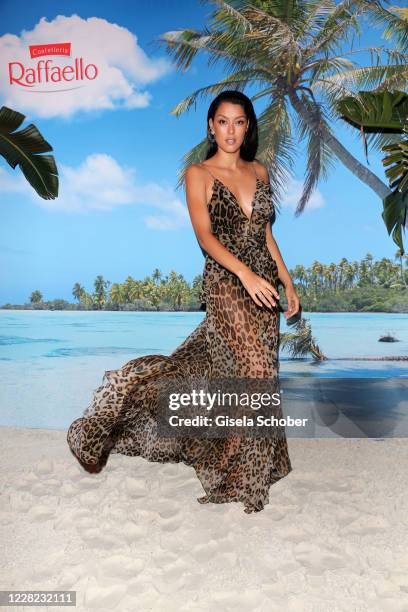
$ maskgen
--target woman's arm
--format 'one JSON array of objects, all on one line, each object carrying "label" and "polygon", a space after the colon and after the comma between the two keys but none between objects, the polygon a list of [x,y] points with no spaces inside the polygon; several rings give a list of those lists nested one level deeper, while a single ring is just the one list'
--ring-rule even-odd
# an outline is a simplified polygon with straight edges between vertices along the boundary
[{"label": "woman's arm", "polygon": [[[284,262],[278,246],[273,236],[270,222],[268,221],[266,228],[266,240],[268,249],[272,257],[276,262],[278,270],[278,276],[285,288],[292,287],[294,286],[290,275]],[[265,166],[256,159],[256,167],[257,173],[265,183],[269,183],[270,181],[268,172]]]},{"label": "woman's arm", "polygon": [[300,305],[300,299],[296,291],[294,284],[285,264],[282,257],[278,246],[272,235],[271,225],[268,221],[266,228],[266,240],[269,252],[270,252],[272,257],[276,262],[278,270],[278,276],[284,287],[285,294],[288,302],[288,310],[284,312],[284,316],[288,319],[293,316],[299,311]]},{"label": "woman's arm", "polygon": [[189,212],[195,234],[200,245],[212,258],[238,277],[257,305],[261,306],[265,305],[271,308],[276,304],[272,296],[279,298],[279,292],[267,281],[253,272],[249,267],[231,253],[216,237],[212,232],[211,223],[207,205],[206,185],[204,173],[206,171],[193,164],[187,168],[185,174],[186,198]]},{"label": "woman's arm", "polygon": [[[284,262],[278,246],[273,236],[272,231],[271,224],[268,220],[266,227],[266,239],[267,247],[272,257],[276,263],[278,271],[278,276],[285,289],[285,293],[288,301],[288,309],[284,315],[288,318],[294,315],[299,310],[300,300],[289,272]],[[258,175],[266,182],[269,183],[269,175],[265,166],[257,161],[256,167]]]},{"label": "woman's arm", "polygon": [[266,228],[266,240],[268,249],[272,257],[275,261],[277,265],[279,278],[285,288],[286,289],[294,287],[293,281],[287,268],[284,262],[278,246],[273,236],[270,222],[268,222]]}]

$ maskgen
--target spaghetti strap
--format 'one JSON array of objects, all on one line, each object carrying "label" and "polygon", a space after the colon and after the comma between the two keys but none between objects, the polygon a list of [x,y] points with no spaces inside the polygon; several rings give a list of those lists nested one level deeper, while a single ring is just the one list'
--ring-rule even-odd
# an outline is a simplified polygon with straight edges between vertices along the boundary
[{"label": "spaghetti strap", "polygon": [[199,165],[203,167],[204,169],[208,171],[213,178],[215,181],[216,179],[216,178],[209,169],[210,168],[208,168],[201,162],[199,162]]},{"label": "spaghetti strap", "polygon": [[254,171],[255,175],[257,179],[259,178],[256,171],[254,163],[254,161],[252,161],[252,164],[251,164]]}]

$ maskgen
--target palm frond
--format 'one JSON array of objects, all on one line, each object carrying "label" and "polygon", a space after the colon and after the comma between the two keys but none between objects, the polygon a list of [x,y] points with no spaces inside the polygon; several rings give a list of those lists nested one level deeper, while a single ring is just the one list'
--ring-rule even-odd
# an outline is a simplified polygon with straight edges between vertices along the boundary
[{"label": "palm frond", "polygon": [[[253,25],[246,15],[245,8],[246,3],[240,2],[237,3],[238,7],[234,7],[232,3],[225,0],[212,0],[213,4],[216,4],[218,8],[211,13],[210,18],[210,26],[225,28],[225,31],[228,31],[236,35],[240,35],[252,29]],[[207,3],[202,1],[203,4]]]},{"label": "palm frond", "polygon": [[339,74],[335,74],[325,77],[326,80],[357,90],[358,89],[379,88],[385,79],[393,78],[395,82],[401,81],[402,83],[406,83],[407,73],[407,66],[403,64],[391,65],[386,65],[368,66],[352,69]]},{"label": "palm frond", "polygon": [[356,95],[347,97],[339,101],[337,105],[339,112],[344,120],[348,122],[358,129],[362,127],[367,131],[381,132],[392,131],[402,133],[404,125],[408,117],[408,94],[402,91],[397,91],[392,93],[387,91],[379,92],[365,91],[361,91]]},{"label": "palm frond", "polygon": [[389,9],[385,8],[379,0],[365,0],[366,11],[370,19],[370,23],[385,28],[383,32],[384,37],[389,40],[395,40],[400,49],[404,51],[408,50],[408,20],[401,17],[397,14],[392,14],[393,7]]},{"label": "palm frond", "polygon": [[327,53],[339,48],[349,41],[352,36],[356,34],[361,34],[361,29],[359,23],[359,18],[363,12],[363,9],[359,7],[359,3],[355,0],[344,0],[337,4],[333,2],[331,11],[323,22],[322,26],[304,51],[306,56],[312,56],[323,51]]},{"label": "palm frond", "polygon": [[408,64],[405,70],[390,76],[384,79],[373,91],[382,91],[386,90],[391,91],[401,88],[405,88],[408,80]]},{"label": "palm frond", "polygon": [[392,145],[400,140],[400,135],[395,133],[370,133],[366,134],[367,148],[368,151],[376,151],[381,152],[385,146]]},{"label": "palm frond", "polygon": [[257,156],[267,167],[269,172],[272,191],[272,196],[275,207],[279,212],[279,202],[283,189],[287,184],[292,173],[296,154],[296,147],[291,134],[291,123],[284,97],[275,91],[267,92],[271,94],[272,101],[260,115],[258,120],[259,138],[259,147]]},{"label": "palm frond", "polygon": [[[378,65],[382,61],[383,55],[387,58],[389,63],[406,63],[408,58],[408,54],[402,51],[395,49],[391,49],[382,45],[382,46],[359,47],[358,49],[342,50],[341,55],[331,55],[330,58],[334,60],[338,58],[346,58],[350,56],[355,56],[364,53],[369,53],[372,62],[376,62]],[[326,52],[323,57],[323,59],[330,56]]]},{"label": "palm frond", "polygon": [[385,146],[400,140],[400,135],[403,130],[403,126],[408,116],[408,96],[405,92],[369,91],[364,91],[345,97],[337,101],[335,105],[341,118],[362,134],[366,149],[380,150]]},{"label": "palm frond", "polygon": [[43,137],[37,128],[32,123],[20,131],[16,131],[21,125],[25,119],[25,115],[2,105],[0,109],[0,153],[14,170],[18,165],[29,183],[34,188],[38,195],[44,199],[53,199],[57,198],[59,185],[58,172],[54,157],[50,155],[39,155],[53,150],[51,146]]},{"label": "palm frond", "polygon": [[333,74],[342,74],[345,69],[350,70],[355,67],[355,62],[343,57],[335,57],[333,58],[325,57],[307,64],[301,70],[302,78],[306,80],[311,84],[313,84],[320,79],[327,75],[329,76]]},{"label": "palm frond", "polygon": [[[245,33],[243,37],[244,39],[253,43],[251,56],[261,58],[262,63],[266,62],[265,67],[272,61],[276,60],[276,56],[298,55],[300,49],[297,40],[293,22],[287,23],[288,12],[287,10],[292,2],[286,2],[283,8],[281,2],[255,3],[257,2],[248,3],[241,0],[229,3],[241,7],[242,12],[245,17],[251,24],[252,30]],[[214,0],[219,4],[222,0]]]},{"label": "palm frond", "polygon": [[363,53],[370,53],[371,64],[381,65],[384,57],[388,60],[386,65],[402,65],[406,66],[408,62],[408,54],[392,49],[388,49],[380,46],[381,47],[369,47],[342,53],[341,55],[331,56],[325,55],[316,59],[312,59],[305,64],[301,71],[304,75],[310,73],[310,79],[312,83],[320,78],[334,74],[342,75],[344,71],[353,71],[356,66],[356,61],[347,58],[353,56]]},{"label": "palm frond", "polygon": [[307,140],[307,160],[305,172],[305,177],[302,194],[295,212],[295,216],[299,216],[304,209],[318,183],[320,177],[326,178],[330,167],[334,160],[333,153],[327,145],[322,127],[328,128],[322,107],[315,100],[311,100],[303,93],[300,99],[301,104],[305,107],[309,117],[309,121],[307,123],[301,114],[298,115],[298,128],[300,141]]},{"label": "palm frond", "polygon": [[335,106],[338,101],[344,97],[353,95],[354,91],[342,85],[329,80],[321,78],[312,84],[311,89],[314,94],[319,93],[323,98],[326,102],[328,109],[333,109],[336,115],[338,114]]},{"label": "palm frond", "polygon": [[335,3],[331,0],[317,0],[319,1],[307,3],[307,7],[301,27],[298,32],[298,37],[302,39],[302,47],[308,47],[313,39],[323,28],[328,18],[332,14],[336,7]]},{"label": "palm frond", "polygon": [[280,335],[280,348],[286,348],[292,357],[306,357],[310,352],[316,361],[326,360],[327,358],[321,350],[312,334],[310,322],[302,317],[296,324],[294,332],[286,332]]},{"label": "palm frond", "polygon": [[176,67],[186,72],[190,66],[194,58],[201,49],[206,50],[212,35],[208,30],[204,33],[191,29],[185,29],[177,31],[168,31],[164,33],[157,40],[157,44],[166,46],[166,51],[174,60]]},{"label": "palm frond", "polygon": [[264,71],[255,69],[244,69],[229,76],[217,83],[200,88],[179,102],[169,113],[178,116],[189,110],[194,103],[194,107],[201,96],[203,98],[208,95],[217,95],[226,88],[234,88],[238,90],[243,90],[249,83],[264,82],[268,80],[268,76]]},{"label": "palm frond", "polygon": [[206,28],[201,32],[191,29],[166,32],[156,40],[159,45],[165,45],[167,53],[173,58],[178,69],[185,71],[189,68],[193,59],[200,50],[206,51],[209,55],[208,63],[211,68],[219,61],[224,60],[226,71],[242,69],[249,66],[261,68],[270,73],[273,66],[279,64],[279,57],[288,53],[288,48],[294,46],[297,50],[296,41],[290,28],[280,20],[270,16],[259,8],[242,1],[228,2],[224,0],[211,0],[218,7],[212,14],[212,28]]}]

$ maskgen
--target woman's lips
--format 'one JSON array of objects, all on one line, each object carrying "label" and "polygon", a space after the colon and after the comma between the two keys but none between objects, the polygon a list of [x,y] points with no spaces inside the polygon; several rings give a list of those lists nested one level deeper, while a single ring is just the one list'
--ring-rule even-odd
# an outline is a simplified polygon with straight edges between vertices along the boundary
[{"label": "woman's lips", "polygon": [[229,144],[233,144],[237,141],[234,139],[226,139],[226,143]]}]

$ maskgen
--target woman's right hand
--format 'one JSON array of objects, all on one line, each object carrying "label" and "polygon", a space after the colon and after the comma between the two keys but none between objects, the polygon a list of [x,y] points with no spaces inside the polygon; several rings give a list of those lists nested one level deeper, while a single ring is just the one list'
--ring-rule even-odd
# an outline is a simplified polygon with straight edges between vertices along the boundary
[{"label": "woman's right hand", "polygon": [[258,275],[248,268],[246,268],[239,274],[239,278],[247,291],[254,301],[259,306],[265,306],[272,309],[272,307],[277,305],[275,299],[280,299],[277,289],[270,283],[260,276]]}]

